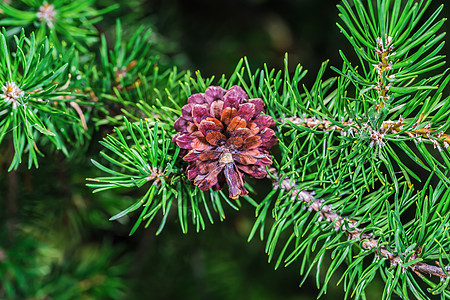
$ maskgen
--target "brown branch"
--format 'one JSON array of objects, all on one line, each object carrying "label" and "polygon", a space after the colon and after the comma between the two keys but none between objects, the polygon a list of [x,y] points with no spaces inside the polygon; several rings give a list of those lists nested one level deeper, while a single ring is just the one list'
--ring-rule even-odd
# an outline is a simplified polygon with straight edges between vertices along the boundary
[{"label": "brown branch", "polygon": [[375,88],[378,94],[380,101],[377,107],[377,114],[385,106],[385,102],[389,100],[390,96],[387,93],[390,87],[389,83],[385,82],[384,77],[389,78],[391,77],[386,74],[392,69],[393,62],[388,59],[393,53],[394,46],[392,44],[392,37],[385,35],[384,44],[381,37],[377,37],[377,47],[375,47],[375,51],[379,58],[379,63],[374,65],[378,75],[379,79]]},{"label": "brown branch", "polygon": [[[277,174],[275,169],[271,169],[269,177],[272,181],[274,188],[276,189],[280,188],[288,192],[292,192],[291,199],[294,201],[301,201],[308,205],[308,210],[319,213],[319,221],[324,219],[333,224],[337,231],[341,230],[345,232],[350,240],[357,240],[361,242],[362,248],[368,250],[377,249],[377,254],[388,259],[391,266],[395,266],[402,264],[402,260],[398,254],[391,252],[384,246],[379,244],[379,239],[377,239],[370,233],[363,229],[350,226],[357,223],[354,220],[341,216],[333,210],[332,206],[324,203],[324,199],[316,199],[313,192],[296,189],[296,183],[287,178],[281,179]],[[437,263],[437,267],[423,262],[416,262],[403,269],[409,269],[419,275],[426,274],[432,276],[436,276],[446,280],[447,276],[442,267]],[[416,260],[421,254],[422,248],[418,248],[408,261]],[[445,267],[446,272],[450,274],[450,267]]]},{"label": "brown branch", "polygon": [[[403,130],[403,126],[407,124],[403,122],[403,117],[400,117],[398,121],[384,121],[380,127],[379,131],[374,131],[367,122],[359,124],[351,120],[347,122],[335,122],[343,125],[338,125],[328,120],[324,120],[313,118],[290,117],[284,119],[296,125],[318,130],[333,130],[341,132],[343,134],[349,134],[353,136],[356,132],[366,131],[372,140],[371,146],[376,145],[384,145],[383,139],[385,134],[395,134]],[[440,142],[447,148],[450,146],[450,135],[442,132],[435,134],[436,130],[430,129],[431,124],[426,125],[426,126],[419,129],[422,118],[422,114],[418,121],[408,130],[404,131],[409,137],[418,137],[427,139],[431,141],[435,148],[441,149]]]}]

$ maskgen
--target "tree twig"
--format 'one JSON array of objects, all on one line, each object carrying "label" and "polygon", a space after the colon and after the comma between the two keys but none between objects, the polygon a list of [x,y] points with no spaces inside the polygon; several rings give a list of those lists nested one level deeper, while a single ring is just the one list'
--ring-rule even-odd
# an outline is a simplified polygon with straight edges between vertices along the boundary
[{"label": "tree twig", "polygon": [[[379,240],[363,229],[350,226],[356,223],[354,220],[341,216],[333,210],[332,205],[324,204],[324,199],[316,199],[313,192],[305,190],[296,189],[296,183],[287,178],[281,179],[274,168],[269,171],[273,177],[267,176],[271,179],[275,189],[279,188],[288,192],[292,191],[291,199],[294,201],[302,201],[308,206],[308,210],[318,212],[320,221],[324,219],[333,224],[336,230],[344,231],[350,240],[360,240],[362,249],[370,250],[376,248],[378,255],[387,258],[392,266],[402,265],[404,263],[399,255],[394,252],[389,251],[385,246],[379,244]],[[403,268],[404,270],[409,269],[419,275],[425,274],[431,276],[436,276],[443,280],[447,278],[446,272],[450,274],[450,267],[445,265],[445,273],[443,267],[431,265],[423,262],[417,262]],[[414,260],[420,257],[422,248],[417,248],[414,254],[410,257],[408,261]]]},{"label": "tree twig", "polygon": [[[372,141],[370,146],[377,145],[384,146],[383,138],[385,134],[395,134],[404,130],[404,124],[402,116],[396,121],[384,121],[381,125],[378,131],[373,130],[367,122],[363,123],[357,123],[352,120],[345,122],[332,122],[328,120],[323,120],[315,118],[290,117],[284,119],[296,125],[318,130],[334,130],[346,134],[354,136],[356,134],[363,131],[367,132]],[[425,126],[420,126],[423,116],[422,114],[418,121],[409,129],[404,131],[411,138],[417,137],[427,139],[431,141],[436,149],[442,150],[440,143],[442,143],[446,149],[450,146],[450,135],[441,131],[436,134],[437,130],[430,129],[432,123],[430,123]]]}]

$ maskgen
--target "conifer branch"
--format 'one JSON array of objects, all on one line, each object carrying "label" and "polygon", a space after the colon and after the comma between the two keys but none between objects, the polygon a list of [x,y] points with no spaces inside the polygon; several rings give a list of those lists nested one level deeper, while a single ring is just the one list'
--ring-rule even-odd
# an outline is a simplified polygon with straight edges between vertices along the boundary
[{"label": "conifer branch", "polygon": [[[328,204],[324,204],[325,200],[321,199],[316,199],[313,192],[305,190],[296,189],[296,183],[287,177],[283,178],[279,176],[274,168],[270,168],[268,177],[272,182],[274,189],[280,188],[288,192],[292,191],[291,200],[294,201],[298,200],[306,203],[308,211],[314,211],[319,213],[319,221],[324,219],[333,224],[336,231],[344,231],[347,235],[349,240],[360,240],[362,248],[366,250],[377,249],[377,256],[382,256],[389,260],[391,266],[397,266],[403,264],[401,257],[397,254],[388,250],[385,246],[379,244],[379,239],[375,238],[372,234],[367,232],[364,228],[352,227],[351,225],[357,222],[341,215],[334,211],[332,206]],[[423,262],[415,262],[402,269],[404,270],[409,269],[417,274],[419,277],[425,274],[432,276],[436,276],[443,280],[447,278],[450,271],[450,266],[445,266],[445,271],[436,261],[437,267]],[[420,246],[406,263],[419,258],[422,251]]]}]

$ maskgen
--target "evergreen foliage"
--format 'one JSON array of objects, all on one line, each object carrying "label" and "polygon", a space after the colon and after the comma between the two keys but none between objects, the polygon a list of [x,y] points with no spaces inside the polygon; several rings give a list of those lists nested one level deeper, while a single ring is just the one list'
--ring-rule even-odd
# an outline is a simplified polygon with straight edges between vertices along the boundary
[{"label": "evergreen foliage", "polygon": [[[310,275],[315,276],[319,298],[326,293],[332,280],[337,280],[348,298],[371,298],[366,292],[377,277],[383,281],[383,300],[396,296],[406,299],[450,298],[449,284],[450,168],[450,105],[448,90],[450,78],[443,53],[444,40],[442,6],[430,12],[431,0],[412,1],[390,0],[344,0],[337,7],[341,21],[337,25],[355,53],[339,52],[343,65],[328,67],[328,60],[322,64],[311,87],[302,84],[307,72],[299,63],[292,71],[286,53],[283,70],[270,69],[267,65],[252,71],[248,58],[241,59],[232,74],[206,78],[198,71],[181,70],[161,58],[165,55],[151,43],[152,30],[141,26],[131,34],[125,34],[121,22],[116,20],[115,39],[99,33],[94,25],[121,3],[98,10],[90,0],[44,2],[21,0],[11,4],[1,3],[3,31],[0,35],[0,147],[2,155],[9,156],[9,174],[21,171],[22,161],[26,157],[29,170],[52,157],[60,157],[61,178],[79,185],[82,179],[70,177],[66,164],[77,164],[86,153],[88,144],[99,139],[102,150],[90,161],[99,171],[86,175],[89,187],[103,196],[82,204],[73,199],[63,206],[65,219],[46,224],[39,216],[58,211],[33,203],[27,209],[37,214],[17,229],[14,204],[6,205],[6,222],[0,231],[6,246],[0,245],[0,298],[119,298],[125,294],[124,266],[127,259],[105,241],[100,245],[85,246],[77,253],[80,227],[96,222],[105,228],[118,225],[105,220],[123,222],[131,235],[152,225],[158,235],[171,223],[178,223],[182,232],[215,230],[207,224],[225,220],[226,211],[238,211],[244,206],[254,208],[255,218],[248,240],[258,238],[264,241],[266,254],[275,267],[298,265],[304,283]],[[227,90],[236,85],[242,87],[249,99],[261,98],[265,105],[265,113],[275,120],[278,143],[272,150],[273,165],[266,169],[272,188],[265,195],[255,179],[244,183],[250,194],[233,200],[226,191],[201,190],[188,179],[185,152],[172,139],[177,132],[174,125],[191,95],[205,92],[209,86],[219,86]],[[66,237],[67,247],[59,246],[50,238],[44,243],[35,234],[35,227],[52,227],[61,222],[71,222],[73,240]],[[38,268],[41,264],[32,256],[21,262],[20,251],[36,253],[47,249],[46,263],[52,267]],[[116,267],[110,268],[108,261],[115,261]],[[6,203],[15,196],[3,197]],[[334,75],[327,79],[330,68]],[[40,281],[30,280],[39,275]],[[128,227],[129,218],[135,222]]]}]

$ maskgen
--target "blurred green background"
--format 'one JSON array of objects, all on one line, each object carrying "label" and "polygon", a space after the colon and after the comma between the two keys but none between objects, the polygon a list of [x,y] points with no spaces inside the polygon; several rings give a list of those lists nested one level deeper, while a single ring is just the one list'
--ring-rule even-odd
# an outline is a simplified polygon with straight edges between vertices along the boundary
[{"label": "blurred green background", "polygon": [[[300,288],[299,264],[274,270],[264,252],[264,243],[257,240],[247,243],[247,238],[254,220],[254,210],[245,204],[239,212],[227,211],[227,219],[222,223],[218,219],[203,232],[196,233],[193,227],[187,235],[182,234],[175,215],[169,217],[168,225],[160,236],[155,236],[156,228],[140,229],[131,237],[127,236],[136,215],[123,218],[118,222],[109,222],[107,218],[132,204],[137,196],[132,192],[92,194],[85,186],[85,178],[101,175],[89,162],[101,149],[97,142],[104,133],[98,131],[86,153],[68,160],[58,154],[41,161],[41,168],[29,171],[22,166],[17,172],[6,173],[11,153],[0,153],[0,299],[13,292],[15,299],[289,299],[315,299],[318,293],[315,277],[309,277]],[[181,69],[200,70],[204,76],[230,75],[239,59],[246,55],[254,69],[267,64],[269,68],[282,68],[284,53],[288,51],[291,68],[300,63],[310,71],[304,83],[308,87],[313,81],[322,61],[330,58],[330,64],[338,67],[342,64],[337,51],[342,48],[346,54],[352,54],[348,44],[335,25],[338,20],[336,1],[299,0],[191,1],[176,0],[138,1],[116,1],[98,0],[97,5],[102,8],[114,2],[120,2],[121,8],[107,15],[98,26],[99,31],[113,38],[115,18],[121,18],[126,33],[133,33],[140,24],[154,29],[152,41],[165,63],[177,65]],[[339,276],[335,277],[323,299],[341,299],[343,295],[342,286],[335,287]],[[384,284],[375,281],[369,291],[369,299],[379,299]],[[259,195],[263,195],[270,183],[263,180],[260,184]]]}]

